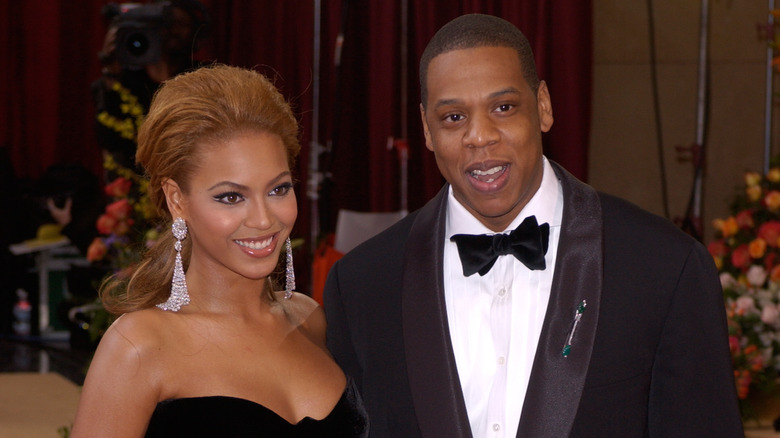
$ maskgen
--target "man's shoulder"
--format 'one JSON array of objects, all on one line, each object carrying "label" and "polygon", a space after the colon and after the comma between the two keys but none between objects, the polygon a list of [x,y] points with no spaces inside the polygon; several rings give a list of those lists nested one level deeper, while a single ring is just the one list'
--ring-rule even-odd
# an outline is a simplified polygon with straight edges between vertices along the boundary
[{"label": "man's shoulder", "polygon": [[649,245],[666,245],[670,248],[678,245],[689,248],[697,243],[696,239],[686,233],[671,220],[646,210],[627,200],[607,193],[598,192],[599,199],[601,204],[604,234],[606,239],[629,239],[637,242],[644,242]]},{"label": "man's shoulder", "polygon": [[373,257],[384,257],[389,256],[396,251],[402,250],[407,237],[416,216],[418,212],[412,212],[398,221],[394,224],[358,245],[342,258],[347,262],[369,259]]}]

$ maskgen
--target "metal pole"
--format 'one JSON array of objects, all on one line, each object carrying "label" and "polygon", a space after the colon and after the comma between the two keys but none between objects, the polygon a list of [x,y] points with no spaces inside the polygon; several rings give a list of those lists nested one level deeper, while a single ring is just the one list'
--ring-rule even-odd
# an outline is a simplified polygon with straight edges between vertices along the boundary
[{"label": "metal pole", "polygon": [[[772,109],[773,91],[773,67],[772,63],[774,55],[774,47],[768,44],[767,46],[766,65],[766,82],[765,105],[765,121],[764,144],[764,166],[763,170],[765,175],[769,172],[771,156],[772,118],[773,113]],[[772,40],[774,36],[774,16],[771,12],[774,8],[774,0],[768,0],[768,6],[769,10],[767,32],[768,40]]]},{"label": "metal pole", "polygon": [[310,201],[310,253],[315,254],[320,225],[318,203],[319,199],[319,187],[321,180],[321,175],[319,167],[319,160],[321,149],[318,136],[319,132],[320,64],[321,10],[321,0],[314,0],[313,69],[313,77],[312,92],[313,96],[312,111],[311,138],[309,156],[309,165],[307,195]]},{"label": "metal pole", "polygon": [[708,0],[702,0],[701,7],[700,25],[699,68],[697,125],[696,138],[696,144],[699,149],[697,166],[694,183],[694,193],[693,216],[696,221],[696,226],[700,225],[702,205],[702,182],[705,151],[705,137],[706,125],[708,76],[707,61],[709,13]]},{"label": "metal pole", "polygon": [[401,76],[400,80],[401,90],[401,136],[403,140],[407,142],[406,146],[400,155],[401,160],[400,179],[400,208],[404,215],[408,212],[408,106],[408,0],[401,0],[401,45],[400,49],[401,61]]}]

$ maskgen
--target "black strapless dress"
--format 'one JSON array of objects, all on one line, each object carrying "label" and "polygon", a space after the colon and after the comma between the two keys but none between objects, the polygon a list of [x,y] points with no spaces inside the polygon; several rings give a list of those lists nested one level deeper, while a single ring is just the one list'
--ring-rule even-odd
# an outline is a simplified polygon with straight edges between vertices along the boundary
[{"label": "black strapless dress", "polygon": [[293,425],[264,406],[248,400],[233,397],[219,396],[196,397],[166,400],[158,404],[151,418],[146,437],[265,437],[327,437],[364,438],[368,436],[369,427],[367,414],[354,382],[350,379],[342,396],[328,416],[318,421],[308,417]]}]

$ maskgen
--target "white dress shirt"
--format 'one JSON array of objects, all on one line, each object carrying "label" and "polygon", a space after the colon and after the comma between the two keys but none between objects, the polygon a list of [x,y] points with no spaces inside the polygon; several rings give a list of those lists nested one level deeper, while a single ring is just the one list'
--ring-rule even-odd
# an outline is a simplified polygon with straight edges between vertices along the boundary
[{"label": "white dress shirt", "polygon": [[532,271],[511,255],[499,256],[491,270],[483,277],[477,273],[469,277],[464,277],[456,244],[448,239],[455,234],[495,234],[467,211],[454,197],[450,186],[446,222],[446,238],[443,263],[444,287],[448,321],[457,368],[472,431],[474,437],[513,438],[516,434],[537,346],[549,298],[560,231],[563,203],[561,186],[549,162],[544,157],[542,182],[537,192],[504,232],[513,231],[527,216],[535,215],[539,224],[546,223],[550,224],[549,245],[545,257],[546,269]]}]

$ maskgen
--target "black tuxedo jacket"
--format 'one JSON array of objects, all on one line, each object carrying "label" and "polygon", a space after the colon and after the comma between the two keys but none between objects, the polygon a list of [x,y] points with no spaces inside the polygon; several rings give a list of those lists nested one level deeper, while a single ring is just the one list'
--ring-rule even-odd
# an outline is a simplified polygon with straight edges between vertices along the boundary
[{"label": "black tuxedo jacket", "polygon": [[[694,438],[743,436],[728,347],[724,300],[713,260],[704,247],[668,222],[614,197],[598,193],[552,163],[564,190],[563,220],[551,293],[519,425],[517,437],[679,437]],[[328,322],[328,346],[345,372],[356,379],[370,417],[371,437],[414,437],[449,438],[472,437],[452,349],[444,301],[442,265],[447,186],[433,200],[389,229],[351,251],[330,270],[323,299]],[[587,300],[587,308],[578,325],[567,358],[562,353],[580,301]]]}]

